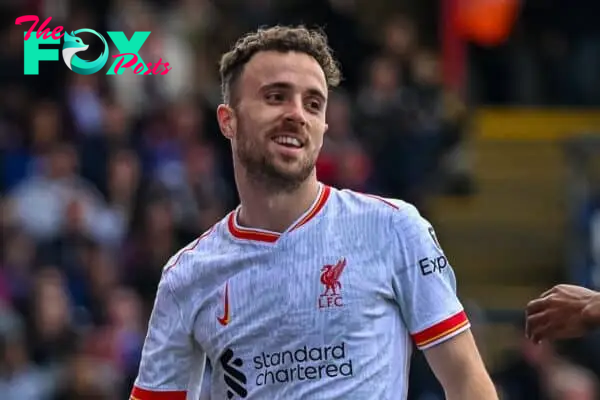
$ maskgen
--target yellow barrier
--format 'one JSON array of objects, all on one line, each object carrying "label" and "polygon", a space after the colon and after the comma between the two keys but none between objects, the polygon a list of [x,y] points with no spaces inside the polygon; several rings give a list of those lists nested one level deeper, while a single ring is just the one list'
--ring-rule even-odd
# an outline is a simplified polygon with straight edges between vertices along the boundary
[{"label": "yellow barrier", "polygon": [[538,140],[551,141],[564,139],[579,134],[596,132],[600,134],[600,109],[530,108],[480,108],[474,113],[473,128],[478,138],[500,140],[504,139],[511,140]]}]

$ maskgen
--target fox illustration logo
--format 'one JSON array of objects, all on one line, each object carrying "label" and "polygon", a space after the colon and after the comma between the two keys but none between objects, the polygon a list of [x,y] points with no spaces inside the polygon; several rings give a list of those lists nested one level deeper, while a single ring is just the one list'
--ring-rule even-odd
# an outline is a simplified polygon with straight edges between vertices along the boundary
[{"label": "fox illustration logo", "polygon": [[[77,73],[84,75],[89,75],[98,72],[107,63],[109,52],[108,45],[104,37],[93,30],[89,29],[81,29],[70,33],[65,32],[64,38],[64,42],[62,51],[63,59],[68,68]],[[90,47],[84,43],[81,38],[77,37],[78,33],[91,33],[99,37],[102,41],[105,47],[99,58],[93,61],[84,61],[75,54],[86,50]]]}]

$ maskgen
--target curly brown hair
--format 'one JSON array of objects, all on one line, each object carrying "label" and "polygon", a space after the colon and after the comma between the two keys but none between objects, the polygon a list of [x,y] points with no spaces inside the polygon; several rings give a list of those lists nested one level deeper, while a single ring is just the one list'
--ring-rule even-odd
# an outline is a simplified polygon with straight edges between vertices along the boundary
[{"label": "curly brown hair", "polygon": [[229,103],[232,99],[232,89],[242,72],[244,67],[255,54],[262,51],[295,52],[304,53],[313,57],[319,64],[324,72],[328,87],[335,87],[339,85],[341,78],[341,73],[337,62],[333,56],[325,34],[321,30],[308,29],[301,25],[296,27],[282,26],[277,26],[266,28],[261,28],[256,31],[246,34],[237,41],[231,50],[223,55],[220,62],[221,89],[224,102]]}]

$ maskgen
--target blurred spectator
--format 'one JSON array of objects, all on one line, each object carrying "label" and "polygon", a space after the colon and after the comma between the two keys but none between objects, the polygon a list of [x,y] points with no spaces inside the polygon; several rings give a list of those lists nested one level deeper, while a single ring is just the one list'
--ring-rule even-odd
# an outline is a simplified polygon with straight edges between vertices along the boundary
[{"label": "blurred spectator", "polygon": [[597,378],[588,370],[576,365],[559,355],[553,345],[548,342],[543,342],[537,345],[524,338],[521,342],[520,355],[504,370],[499,372],[495,379],[502,395],[511,400],[530,399],[567,400],[582,399],[580,400],[596,399],[600,395]]},{"label": "blurred spectator", "polygon": [[103,303],[108,313],[106,321],[99,329],[91,334],[84,346],[85,352],[97,360],[101,360],[114,370],[123,372],[121,386],[122,392],[120,397],[127,397],[136,375],[145,334],[144,312],[140,298],[132,290],[112,286],[108,291]]},{"label": "blurred spectator", "polygon": [[0,314],[0,389],[3,399],[10,400],[28,399],[35,400],[42,400],[51,399],[52,394],[56,388],[57,376],[50,372],[38,366],[31,361],[25,339],[25,327],[20,317],[7,309],[1,309]]},{"label": "blurred spectator", "polygon": [[109,244],[118,239],[123,228],[122,216],[116,211],[108,208],[94,188],[77,174],[77,157],[73,146],[65,142],[52,145],[41,161],[40,172],[34,174],[13,190],[9,197],[15,209],[16,217],[27,233],[40,241],[52,241],[58,239],[63,228],[71,234],[78,234],[91,237],[102,242]]},{"label": "blurred spectator", "polygon": [[0,297],[5,304],[10,304],[16,309],[22,312],[26,310],[26,305],[30,297],[33,275],[33,270],[37,249],[34,241],[20,229],[7,227],[3,232],[6,236],[3,242],[3,259],[0,265]]},{"label": "blurred spectator", "polygon": [[[20,119],[19,110],[14,110],[12,114],[12,128],[7,127],[10,133],[17,137],[7,138],[7,146],[3,159],[4,181],[5,189],[9,190],[25,179],[39,172],[44,158],[54,143],[62,138],[64,134],[59,106],[55,102],[47,100],[39,100],[34,106],[29,118]],[[22,124],[27,127],[27,137],[24,130],[17,127]]]},{"label": "blurred spectator", "polygon": [[186,240],[176,228],[173,211],[173,203],[163,194],[157,194],[155,198],[143,204],[139,221],[128,244],[128,253],[125,260],[129,271],[123,277],[126,283],[134,287],[142,297],[147,313],[151,309],[156,290],[163,268],[170,257],[186,244]]},{"label": "blurred spectator", "polygon": [[175,217],[181,230],[190,234],[190,239],[194,237],[194,232],[204,232],[217,220],[223,217],[227,212],[225,205],[231,203],[232,194],[231,189],[223,179],[217,163],[217,155],[212,147],[196,144],[188,148],[185,155],[184,163],[183,182],[178,188],[173,188],[172,196],[175,203]]},{"label": "blurred spectator", "polygon": [[367,192],[372,191],[371,172],[371,160],[362,148],[354,131],[352,116],[352,103],[346,92],[336,92],[331,94],[328,105],[327,116],[327,121],[329,128],[325,134],[323,147],[317,165],[318,178],[327,184]]},{"label": "blurred spectator", "polygon": [[[135,210],[140,200],[141,193],[143,186],[141,166],[140,160],[134,151],[126,149],[122,149],[112,153],[107,168],[108,171],[106,188],[108,203],[111,208],[119,211],[124,220],[124,224],[129,228],[133,221]],[[119,237],[120,241],[125,237]]]},{"label": "blurred spectator", "polygon": [[108,187],[107,176],[111,155],[119,149],[134,148],[134,138],[132,134],[132,121],[122,107],[112,102],[104,102],[101,111],[101,119],[102,123],[97,135],[82,137],[79,141],[79,152],[81,163],[81,175],[87,179],[92,183],[106,196],[108,196]]},{"label": "blurred spectator", "polygon": [[439,138],[438,132],[418,124],[418,103],[416,102],[415,89],[405,81],[399,65],[390,58],[379,56],[371,62],[368,76],[369,80],[359,93],[357,103],[358,130],[362,142],[371,153],[374,161],[374,173],[383,192],[393,197],[403,198],[420,206],[429,174],[432,168]]},{"label": "blurred spectator", "polygon": [[394,61],[399,67],[400,79],[404,80],[407,82],[412,82],[412,75],[411,64],[414,53],[418,48],[418,37],[414,20],[402,14],[393,16],[384,24],[382,34],[382,53]]},{"label": "blurred spectator", "polygon": [[162,109],[172,102],[189,93],[189,84],[192,80],[192,52],[188,41],[178,36],[178,31],[171,26],[158,23],[152,4],[147,2],[131,1],[116,2],[111,14],[111,30],[124,31],[128,37],[135,32],[151,32],[138,53],[144,62],[155,64],[162,60],[162,64],[169,63],[169,68],[173,68],[170,73],[148,77],[141,79],[130,70],[109,81],[118,102],[125,107],[128,113],[133,113],[137,116],[144,112],[151,112]]},{"label": "blurred spectator", "polygon": [[55,400],[72,400],[79,399],[102,400],[110,400],[123,397],[122,392],[119,391],[120,385],[120,378],[115,370],[109,365],[93,357],[80,353],[76,353],[70,359],[65,372],[60,389],[52,399]]},{"label": "blurred spectator", "polygon": [[54,268],[44,268],[38,272],[37,280],[32,287],[31,304],[27,314],[30,318],[29,325],[29,346],[32,352],[32,359],[39,365],[50,367],[56,367],[65,362],[77,345],[77,334],[74,329],[73,309],[62,274]]},{"label": "blurred spectator", "polygon": [[101,130],[103,117],[102,102],[99,85],[99,75],[84,75],[74,74],[69,76],[70,81],[66,90],[67,94],[67,100],[69,104],[69,109],[73,118],[76,129],[79,133],[86,136],[97,135]]},{"label": "blurred spectator", "polygon": [[420,131],[424,137],[423,154],[429,154],[429,160],[424,156],[425,164],[424,169],[431,175],[435,174],[435,178],[445,191],[452,194],[470,194],[473,189],[467,160],[464,147],[467,121],[468,117],[466,107],[456,94],[445,89],[442,85],[440,62],[436,53],[427,49],[421,49],[415,52],[411,65],[414,93],[410,122],[413,126],[413,130]]}]

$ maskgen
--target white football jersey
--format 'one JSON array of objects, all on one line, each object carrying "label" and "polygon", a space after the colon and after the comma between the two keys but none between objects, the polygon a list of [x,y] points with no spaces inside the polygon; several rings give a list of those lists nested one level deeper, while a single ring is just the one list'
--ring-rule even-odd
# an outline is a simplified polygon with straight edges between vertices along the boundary
[{"label": "white football jersey", "polygon": [[456,294],[454,273],[437,240],[432,226],[408,203],[329,187],[321,184],[319,195],[310,209],[282,234],[238,226],[237,209],[173,257],[166,266],[159,286],[143,351],[139,372],[131,399],[199,399],[206,358],[212,365],[209,388],[211,399],[337,399],[378,400],[406,398],[412,344],[421,350],[434,346],[468,329],[470,325]]}]

